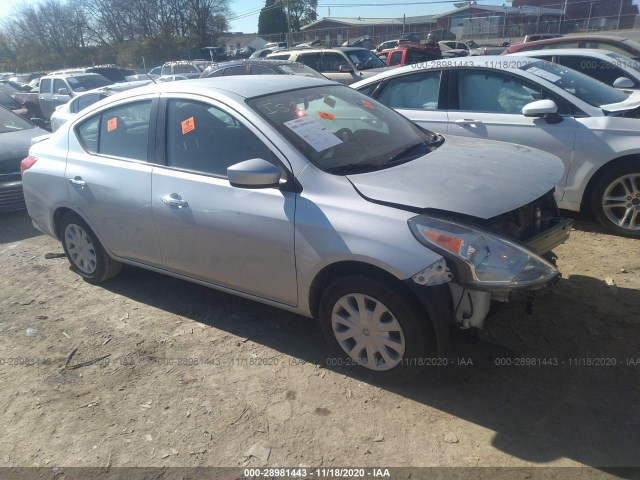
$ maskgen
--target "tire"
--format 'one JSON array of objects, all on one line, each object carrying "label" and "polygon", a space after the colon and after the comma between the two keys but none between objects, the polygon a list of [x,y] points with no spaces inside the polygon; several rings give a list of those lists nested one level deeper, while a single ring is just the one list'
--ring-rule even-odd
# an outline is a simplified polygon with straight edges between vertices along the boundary
[{"label": "tire", "polygon": [[640,161],[636,160],[618,166],[606,172],[597,179],[592,190],[591,201],[591,209],[598,222],[609,232],[627,237],[640,238]]},{"label": "tire", "polygon": [[[378,382],[395,384],[408,381],[417,375],[427,356],[435,356],[433,336],[426,313],[416,301],[398,285],[358,275],[353,275],[337,279],[328,286],[322,294],[319,313],[322,331],[335,357],[326,359],[328,365],[353,367],[358,374]],[[377,326],[383,326],[379,333],[386,333],[386,346],[378,340],[379,335],[373,335]],[[364,322],[358,315],[363,311],[369,312]],[[373,318],[377,310],[379,321],[373,323]]]},{"label": "tire", "polygon": [[67,212],[60,221],[59,234],[66,255],[73,269],[88,282],[94,284],[99,284],[113,277],[119,273],[122,267],[121,263],[114,260],[108,255],[95,235],[83,219],[73,212]]}]

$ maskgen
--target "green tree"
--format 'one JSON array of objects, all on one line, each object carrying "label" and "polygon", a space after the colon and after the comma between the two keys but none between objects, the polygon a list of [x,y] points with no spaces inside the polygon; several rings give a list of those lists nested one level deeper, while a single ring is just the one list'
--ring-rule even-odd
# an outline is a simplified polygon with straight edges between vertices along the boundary
[{"label": "green tree", "polygon": [[317,19],[317,0],[278,0],[280,4],[284,6],[288,16],[289,16],[291,31],[297,32],[304,26],[313,22]]},{"label": "green tree", "polygon": [[262,9],[259,16],[258,27],[258,35],[265,35],[284,32],[288,31],[287,20],[283,6],[280,4],[276,4],[276,0],[266,0],[265,6]]}]

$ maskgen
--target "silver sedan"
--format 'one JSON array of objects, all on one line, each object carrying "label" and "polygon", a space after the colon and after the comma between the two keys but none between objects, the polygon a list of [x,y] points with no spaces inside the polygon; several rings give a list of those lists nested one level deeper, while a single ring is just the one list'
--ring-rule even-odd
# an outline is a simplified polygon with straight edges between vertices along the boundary
[{"label": "silver sedan", "polygon": [[548,153],[518,145],[441,136],[421,129],[390,109],[352,89],[321,79],[286,76],[243,77],[170,82],[112,96],[87,108],[44,141],[33,146],[23,165],[25,196],[35,227],[60,240],[73,268],[89,282],[100,283],[116,275],[123,263],[150,269],[319,319],[326,337],[336,353],[333,364],[352,365],[382,381],[409,379],[426,358],[445,354],[451,323],[463,329],[481,328],[492,300],[506,301],[516,292],[540,289],[560,275],[543,256],[567,238],[571,222],[559,218],[552,188],[562,176],[562,162]]}]

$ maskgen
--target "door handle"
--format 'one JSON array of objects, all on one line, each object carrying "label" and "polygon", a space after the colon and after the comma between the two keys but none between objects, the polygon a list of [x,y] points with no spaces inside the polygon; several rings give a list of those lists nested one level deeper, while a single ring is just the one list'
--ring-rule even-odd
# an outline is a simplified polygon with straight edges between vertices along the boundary
[{"label": "door handle", "polygon": [[69,183],[73,185],[78,187],[83,188],[87,185],[86,181],[83,180],[79,177],[74,177],[76,178],[70,178],[68,179]]},{"label": "door handle", "polygon": [[173,207],[184,208],[189,206],[188,202],[180,198],[179,194],[175,193],[164,195],[160,198],[164,204]]},{"label": "door handle", "polygon": [[471,125],[482,124],[482,121],[473,119],[458,119],[454,121],[455,124],[460,125]]}]

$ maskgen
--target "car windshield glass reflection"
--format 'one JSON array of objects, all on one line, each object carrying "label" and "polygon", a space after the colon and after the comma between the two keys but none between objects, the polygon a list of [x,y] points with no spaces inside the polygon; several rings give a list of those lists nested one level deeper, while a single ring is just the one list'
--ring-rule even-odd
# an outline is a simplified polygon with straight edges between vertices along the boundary
[{"label": "car windshield glass reflection", "polygon": [[608,52],[607,55],[613,59],[613,66],[619,66],[623,65],[636,71],[640,73],[640,64],[636,61],[632,60],[629,58],[614,52]]},{"label": "car windshield glass reflection", "polygon": [[443,142],[442,137],[418,127],[385,106],[349,88],[335,86],[303,89],[256,98],[249,101],[251,106],[312,161],[316,165],[326,171],[337,174],[357,173],[378,170],[409,161],[429,153]]},{"label": "car windshield glass reflection", "polygon": [[0,133],[5,133],[18,131],[27,129],[36,127],[17,115],[3,107],[0,107]]},{"label": "car windshield glass reflection", "polygon": [[297,63],[291,63],[287,64],[283,63],[278,65],[281,70],[290,75],[297,75],[313,77],[320,78],[326,78],[321,74],[307,66],[303,64]]},{"label": "car windshield glass reflection", "polygon": [[363,70],[384,67],[384,63],[375,55],[371,52],[367,50],[356,50],[352,51],[348,51],[348,55],[357,68]]},{"label": "car windshield glass reflection", "polygon": [[569,68],[546,61],[537,61],[522,66],[521,69],[553,83],[558,87],[577,97],[590,105],[598,107],[604,105],[622,102],[628,98],[628,95],[621,91],[583,74]]}]

